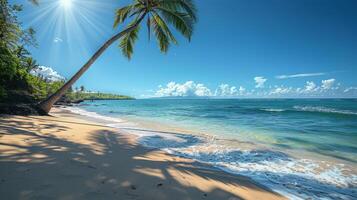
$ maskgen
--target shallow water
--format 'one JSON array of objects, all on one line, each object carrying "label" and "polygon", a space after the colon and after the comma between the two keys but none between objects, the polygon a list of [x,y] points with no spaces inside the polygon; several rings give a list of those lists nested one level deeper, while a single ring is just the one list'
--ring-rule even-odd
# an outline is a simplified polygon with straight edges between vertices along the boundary
[{"label": "shallow water", "polygon": [[[304,199],[308,198],[317,199],[357,199],[357,176],[356,172],[357,152],[357,100],[351,99],[236,99],[195,99],[191,100],[183,99],[147,99],[130,101],[103,101],[85,102],[76,108],[72,108],[73,111],[109,121],[112,126],[120,128],[129,133],[139,135],[141,143],[149,147],[160,148],[168,152],[205,162],[230,172],[246,175],[293,199]],[[83,109],[91,113],[86,112],[77,108]]]}]

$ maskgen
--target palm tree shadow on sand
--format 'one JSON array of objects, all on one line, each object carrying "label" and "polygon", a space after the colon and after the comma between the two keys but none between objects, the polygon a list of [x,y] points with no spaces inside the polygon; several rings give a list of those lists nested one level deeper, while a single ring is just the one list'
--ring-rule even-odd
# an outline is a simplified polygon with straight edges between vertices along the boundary
[{"label": "palm tree shadow on sand", "polygon": [[[228,186],[234,185],[243,190],[248,189],[273,194],[277,197],[281,196],[264,187],[253,184],[250,179],[222,172],[218,173],[206,165],[192,161],[165,156],[163,152],[153,149],[144,148],[131,140],[128,136],[104,129],[96,131],[91,133],[87,143],[78,143],[57,137],[56,132],[63,130],[70,130],[70,128],[63,125],[59,126],[49,120],[36,124],[30,122],[10,121],[0,118],[0,147],[11,147],[16,149],[16,153],[2,151],[0,158],[0,192],[4,199],[115,199],[121,197],[127,199],[195,199],[192,197],[199,197],[203,199],[246,199],[238,195],[236,191],[230,191]],[[10,143],[1,139],[5,135],[17,135],[30,136],[25,139],[31,145],[16,144]],[[220,187],[210,188],[205,187],[205,181],[213,181]],[[43,128],[50,130],[48,134],[40,133]],[[69,131],[70,136],[76,134]],[[194,183],[201,183],[199,186]]]}]

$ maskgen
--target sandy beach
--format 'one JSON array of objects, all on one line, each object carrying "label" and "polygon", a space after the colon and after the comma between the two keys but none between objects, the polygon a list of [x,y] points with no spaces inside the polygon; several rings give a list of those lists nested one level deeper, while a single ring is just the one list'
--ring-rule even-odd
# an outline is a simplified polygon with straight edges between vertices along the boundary
[{"label": "sandy beach", "polygon": [[94,199],[225,199],[229,200],[242,199],[285,199],[284,197],[260,185],[245,177],[229,174],[195,161],[170,155],[160,150],[149,149],[138,144],[135,136],[121,133],[121,131],[85,119],[77,115],[56,108],[51,112],[51,116],[0,116],[0,193],[2,199]]}]

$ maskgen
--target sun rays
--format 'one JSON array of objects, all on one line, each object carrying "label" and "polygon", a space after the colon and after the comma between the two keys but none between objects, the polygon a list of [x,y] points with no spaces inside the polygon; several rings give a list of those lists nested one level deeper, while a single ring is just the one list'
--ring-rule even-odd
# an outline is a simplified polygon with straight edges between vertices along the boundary
[{"label": "sun rays", "polygon": [[115,4],[111,1],[80,0],[43,0],[39,6],[27,13],[24,17],[30,19],[26,25],[26,26],[35,28],[37,37],[47,40],[46,44],[40,43],[40,48],[48,48],[48,59],[51,60],[62,59],[60,58],[65,50],[70,56],[72,52],[80,52],[83,57],[87,57],[96,50],[97,46],[113,33],[112,22],[105,21],[103,22],[104,17],[114,13]]},{"label": "sun rays", "polygon": [[72,6],[72,0],[60,0],[60,5],[65,9],[70,9]]}]

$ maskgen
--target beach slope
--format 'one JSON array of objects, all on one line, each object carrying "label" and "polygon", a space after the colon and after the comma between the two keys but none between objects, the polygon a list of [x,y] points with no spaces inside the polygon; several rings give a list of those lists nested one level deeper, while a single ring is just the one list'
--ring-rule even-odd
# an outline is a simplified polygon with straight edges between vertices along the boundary
[{"label": "beach slope", "polygon": [[171,199],[210,199],[214,200],[221,199],[233,200],[240,199],[286,199],[282,196],[277,194],[245,177],[229,174],[194,161],[170,155],[162,151],[146,148],[138,144],[135,136],[122,133],[117,130],[85,119],[75,114],[63,111],[59,109],[54,109],[50,116],[0,116],[0,189],[1,199],[62,199],[66,200],[73,199]]}]

